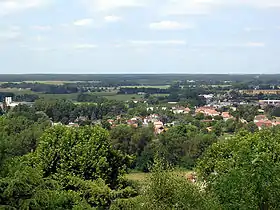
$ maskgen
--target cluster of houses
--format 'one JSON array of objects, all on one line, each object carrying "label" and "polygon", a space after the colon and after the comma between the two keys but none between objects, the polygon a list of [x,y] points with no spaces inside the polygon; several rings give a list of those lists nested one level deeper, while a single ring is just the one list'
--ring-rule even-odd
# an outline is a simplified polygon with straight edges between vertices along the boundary
[{"label": "cluster of houses", "polygon": [[[126,123],[128,125],[136,128],[140,126],[141,125],[147,127],[150,125],[153,125],[155,133],[158,134],[159,134],[166,131],[167,129],[164,124],[160,119],[160,115],[156,114],[151,114],[151,115],[144,117],[136,117],[126,120],[125,124]],[[109,119],[108,121],[111,125],[112,127],[116,127],[119,120],[117,119],[118,120]]]},{"label": "cluster of houses", "polygon": [[[123,123],[136,128],[141,125],[142,126],[147,126],[151,125],[155,128],[154,129],[155,134],[160,134],[167,131],[169,126],[171,126],[175,124],[174,122],[169,124],[168,125],[161,121],[161,118],[159,114],[153,114],[143,117],[134,117],[130,119],[128,119]],[[231,113],[227,112],[218,112],[215,108],[211,107],[200,107],[196,108],[194,112],[188,107],[176,106],[178,107],[173,107],[169,110],[171,111],[175,114],[191,114],[194,116],[198,114],[202,114],[206,116],[210,116],[213,118],[207,121],[211,121],[215,119],[212,119],[217,116],[221,116],[226,122],[228,119],[232,119],[235,118],[229,114]],[[146,110],[156,112],[156,110],[167,110],[167,107],[154,107],[156,108],[151,107]],[[112,127],[116,127],[119,123],[119,122],[118,118],[117,120],[109,119],[108,121],[111,125]]]},{"label": "cluster of houses", "polygon": [[266,117],[268,116],[262,115],[257,115],[256,117],[255,115],[254,122],[255,124],[259,129],[260,130],[264,128],[268,128],[273,127],[279,125],[280,125],[280,121],[276,120],[270,120]]},{"label": "cluster of houses", "polygon": [[[192,113],[190,108],[186,107],[182,107],[178,106],[179,107],[172,107],[171,109],[174,114],[189,114],[193,113],[193,116],[198,114],[202,114],[205,116],[213,117],[211,118],[213,119],[203,120],[209,122],[213,121],[215,117],[219,116],[225,121],[229,120],[230,119],[236,119],[228,112],[219,112],[213,107],[207,107],[209,106],[201,107],[197,107]],[[156,114],[151,114],[151,115],[144,117],[136,117],[126,120],[126,124],[134,127],[138,127],[139,125],[146,126],[153,125],[155,134],[159,134],[168,130],[167,125],[163,123],[160,119],[160,115]],[[260,130],[267,127],[271,127],[275,126],[280,125],[280,120],[270,120],[264,115],[257,115],[254,119],[254,123],[259,129]],[[112,127],[116,126],[115,122],[117,121],[111,119],[107,121],[112,125]],[[246,121],[241,119],[242,123],[247,123]],[[175,123],[171,123],[172,126]],[[152,110],[151,108],[148,109]],[[165,107],[164,110],[166,110]]]},{"label": "cluster of houses", "polygon": [[[122,116],[117,116],[116,120],[110,119],[108,121],[113,128],[122,122],[121,124],[126,124],[133,127],[153,125],[155,134],[159,134],[168,130],[167,126],[161,120],[159,114],[153,114],[143,117],[136,117],[123,121]],[[235,118],[228,112],[219,112],[213,107],[209,106],[199,107],[195,108],[194,113],[189,107],[179,106],[175,106],[169,109],[175,114],[191,114],[193,115],[202,114],[206,116],[214,118],[218,116],[222,117],[224,121]],[[280,120],[270,120],[264,115],[257,115],[254,119],[254,123],[260,130],[264,128],[272,127],[280,125]],[[6,97],[5,102],[0,104],[3,109],[4,103],[8,107],[12,108],[20,104],[26,104],[30,105],[32,103],[22,102],[13,102],[12,97]],[[272,105],[270,104],[276,105],[280,104],[280,100],[264,100],[259,102],[263,105]],[[170,110],[166,107],[147,107],[147,111],[155,112],[158,110]],[[69,123],[68,127],[77,127],[80,125],[76,122],[72,122],[74,123]],[[210,118],[208,121],[212,121]]]}]

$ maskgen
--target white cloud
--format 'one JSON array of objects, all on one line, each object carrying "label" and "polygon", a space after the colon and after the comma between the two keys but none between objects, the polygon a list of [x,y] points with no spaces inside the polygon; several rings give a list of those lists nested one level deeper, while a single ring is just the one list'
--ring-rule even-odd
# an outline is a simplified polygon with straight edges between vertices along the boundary
[{"label": "white cloud", "polygon": [[157,45],[161,46],[159,45],[185,45],[187,44],[186,41],[182,40],[132,40],[128,41],[129,45],[132,46],[144,46]]},{"label": "white cloud", "polygon": [[248,1],[240,0],[229,0],[228,3],[223,3],[226,4],[236,6],[241,5],[253,7],[263,8],[276,7],[280,7],[280,1],[278,0],[246,0]]},{"label": "white cloud", "polygon": [[249,42],[245,44],[247,45],[245,46],[250,47],[265,47],[265,43],[261,42]]},{"label": "white cloud", "polygon": [[0,40],[4,41],[13,40],[17,40],[21,38],[22,37],[21,28],[19,26],[15,26],[14,25],[10,26],[0,30]]},{"label": "white cloud", "polygon": [[250,32],[258,31],[262,31],[265,29],[261,27],[247,27],[243,29],[245,30],[243,31]]},{"label": "white cloud", "polygon": [[94,19],[88,18],[84,19],[82,19],[74,21],[73,24],[76,26],[88,26],[92,24],[93,20]]},{"label": "white cloud", "polygon": [[47,37],[39,35],[35,37],[34,40],[38,42],[42,42],[46,40],[47,38]]},{"label": "white cloud", "polygon": [[104,19],[106,22],[117,22],[122,20],[122,17],[118,16],[110,15],[112,16],[105,16]]},{"label": "white cloud", "polygon": [[280,1],[278,0],[168,0],[168,2],[162,6],[160,10],[162,14],[167,15],[177,15],[200,14],[198,15],[204,14],[208,14],[213,11],[211,10],[227,7],[239,7],[243,6],[257,8],[261,8],[280,7]]},{"label": "white cloud", "polygon": [[3,40],[13,40],[17,39],[21,37],[21,33],[19,32],[8,31],[6,32],[0,32],[0,39]]},{"label": "white cloud", "polygon": [[105,12],[111,11],[122,8],[137,7],[141,7],[146,5],[145,2],[147,0],[84,0],[86,6],[92,10],[92,11],[96,11]]},{"label": "white cloud", "polygon": [[74,44],[74,49],[80,50],[87,49],[91,49],[99,47],[98,46],[94,44],[76,44],[75,46]]},{"label": "white cloud", "polygon": [[52,30],[52,27],[47,25],[35,25],[37,26],[32,26],[31,29],[41,31],[48,31]]},{"label": "white cloud", "polygon": [[48,6],[46,5],[50,4],[51,0],[0,0],[0,15],[5,15],[13,13],[22,11],[27,9],[43,7],[44,6]]},{"label": "white cloud", "polygon": [[45,52],[53,51],[57,50],[54,48],[40,47],[26,47],[26,46],[24,47],[31,51],[38,52]]},{"label": "white cloud", "polygon": [[159,22],[155,22],[150,24],[149,26],[151,30],[180,30],[188,28],[193,28],[194,26],[190,24],[184,24],[174,21],[163,21]]},{"label": "white cloud", "polygon": [[12,25],[8,27],[10,28],[9,29],[12,31],[20,31],[21,29],[21,27],[20,26]]}]

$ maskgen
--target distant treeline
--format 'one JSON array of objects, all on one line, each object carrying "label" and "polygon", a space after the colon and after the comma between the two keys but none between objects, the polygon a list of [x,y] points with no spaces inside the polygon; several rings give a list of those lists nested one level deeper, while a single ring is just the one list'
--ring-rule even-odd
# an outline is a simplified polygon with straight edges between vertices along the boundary
[{"label": "distant treeline", "polygon": [[109,84],[114,85],[160,85],[171,84],[175,81],[181,82],[183,83],[187,81],[198,81],[202,82],[206,84],[216,84],[218,83],[223,84],[228,81],[237,82],[242,82],[255,81],[261,84],[259,81],[266,83],[272,84],[279,83],[280,79],[280,74],[270,74],[264,75],[250,74],[244,75],[222,74],[124,74],[61,74],[25,74],[21,75],[1,75],[0,80],[2,82],[12,82],[35,81],[89,81],[97,83]]},{"label": "distant treeline", "polygon": [[169,89],[152,88],[147,88],[143,87],[139,88],[136,87],[132,88],[127,87],[125,88],[120,88],[120,89],[118,93],[119,94],[136,94],[140,93],[151,94],[168,94],[170,93]]},{"label": "distant treeline", "polygon": [[24,83],[5,83],[1,85],[1,88],[13,88],[24,89],[28,89],[35,92],[39,92],[47,94],[64,94],[77,93],[79,90],[76,85],[77,84],[70,84],[58,85],[54,85],[38,83],[28,83],[22,82]]},{"label": "distant treeline", "polygon": [[107,101],[109,100],[104,97],[95,95],[87,94],[81,93],[83,94],[79,94],[77,97],[77,102],[85,102],[98,103],[102,103],[106,101]]}]

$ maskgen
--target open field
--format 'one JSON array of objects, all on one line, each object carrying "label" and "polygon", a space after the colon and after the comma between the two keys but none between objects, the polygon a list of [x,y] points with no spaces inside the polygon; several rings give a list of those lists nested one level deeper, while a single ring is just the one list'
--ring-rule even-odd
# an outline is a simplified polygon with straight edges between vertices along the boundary
[{"label": "open field", "polygon": [[[66,99],[75,101],[76,100],[79,93],[65,94],[48,94],[36,92],[34,92],[28,89],[8,88],[0,88],[0,92],[9,92],[13,93],[17,95],[26,94],[35,94],[39,96],[40,97],[47,99]],[[104,97],[110,100],[117,100],[121,101],[136,100],[143,99],[143,95],[133,94],[117,94],[117,90],[115,90],[110,89],[100,92],[96,92],[88,93],[99,96]],[[41,83],[46,82],[51,82],[49,83],[44,83],[47,84],[56,84],[58,85],[68,81],[41,81]],[[152,87],[163,88],[163,87],[167,88],[169,86],[141,86],[144,87]],[[168,96],[168,94],[154,94],[154,96]],[[27,81],[25,82],[29,82],[31,81]]]},{"label": "open field", "polygon": [[141,86],[121,86],[121,88],[156,88],[163,89],[167,89],[171,86],[169,85],[154,85],[156,86],[148,85],[143,85]]},{"label": "open field", "polygon": [[39,83],[43,84],[56,85],[62,85],[66,83],[76,83],[80,81],[25,81],[23,82],[30,83]]},{"label": "open field", "polygon": [[[8,92],[13,93],[17,95],[26,94],[33,94],[37,95],[42,98],[49,99],[64,99],[69,100],[76,101],[77,97],[79,94],[80,93],[62,94],[49,94],[34,92],[30,90],[26,89],[8,88],[0,88],[0,92]],[[111,92],[105,91],[101,92],[95,92],[90,94],[96,95],[107,98],[107,99],[111,100],[115,100],[124,101],[136,99],[141,99],[143,96],[135,94],[117,94],[116,90]]]},{"label": "open field", "polygon": [[34,92],[30,90],[26,89],[9,88],[0,88],[0,92],[10,92],[16,94],[34,94]]},{"label": "open field", "polygon": [[76,101],[77,99],[78,93],[66,94],[50,94],[38,93],[34,93],[33,91],[33,94],[37,94],[40,98],[43,98],[47,100],[54,99],[62,99]]}]

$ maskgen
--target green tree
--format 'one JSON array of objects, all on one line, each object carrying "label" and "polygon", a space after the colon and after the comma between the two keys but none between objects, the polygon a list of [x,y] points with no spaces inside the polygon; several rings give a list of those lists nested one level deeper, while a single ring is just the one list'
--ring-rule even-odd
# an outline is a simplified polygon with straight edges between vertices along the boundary
[{"label": "green tree", "polygon": [[[153,138],[154,138],[154,134],[152,128],[148,127],[143,127],[135,128],[125,125],[124,125],[113,128],[110,133],[111,140],[114,147],[115,148],[121,151],[126,154],[132,155],[136,158],[134,162],[133,167],[139,166],[138,160],[142,163],[140,165],[146,164],[141,161],[145,161],[144,160],[145,153],[143,153],[147,146],[151,143]],[[147,149],[146,152],[151,150]],[[142,158],[139,157],[143,154]]]},{"label": "green tree", "polygon": [[38,144],[39,139],[45,129],[49,127],[50,125],[49,121],[43,118],[36,117],[38,121],[34,121],[23,116],[15,116],[18,114],[12,115],[11,114],[0,117],[0,134],[1,132],[0,139],[0,167],[7,161],[15,157],[24,155],[36,149]]},{"label": "green tree", "polygon": [[207,190],[216,194],[223,205],[225,209],[279,209],[280,204],[279,200],[280,192],[280,158],[278,154],[280,153],[280,133],[278,128],[271,130],[265,130],[255,133],[250,133],[242,131],[241,133],[230,139],[219,142],[213,145],[205,154],[199,162],[197,169],[202,180],[206,181]]},{"label": "green tree", "polygon": [[148,209],[159,210],[165,209],[168,210],[175,210],[173,209],[187,210],[191,209],[195,210],[199,210],[203,209],[208,210],[217,209],[221,209],[217,201],[212,194],[206,193],[200,190],[199,187],[187,181],[185,177],[181,176],[177,173],[171,169],[165,170],[166,166],[160,161],[156,160],[152,171],[151,176],[148,181],[148,184],[142,194],[137,197],[128,199],[120,199],[113,203],[111,210],[123,209],[150,210]]},{"label": "green tree", "polygon": [[216,136],[212,134],[205,134],[200,132],[199,128],[193,125],[181,125],[170,128],[166,133],[159,136],[159,146],[158,150],[161,158],[166,160],[170,164],[175,165],[179,165],[183,167],[191,169],[194,166],[196,161],[208,147],[216,141]]},{"label": "green tree", "polygon": [[113,201],[120,198],[132,197],[136,195],[136,191],[124,180],[123,176],[130,162],[130,157],[123,155],[118,151],[114,150],[110,144],[107,131],[99,127],[90,127],[70,128],[63,126],[56,126],[47,130],[40,139],[40,143],[35,152],[11,160],[2,167],[2,176],[0,176],[0,201],[1,207],[8,209],[108,209]]},{"label": "green tree", "polygon": [[105,182],[113,188],[116,188],[120,182],[120,178],[125,172],[130,163],[130,157],[122,155],[121,153],[113,149],[109,140],[109,134],[103,129],[99,127],[92,127],[86,126],[78,128],[69,128],[62,126],[56,126],[46,131],[41,138],[40,143],[36,151],[35,156],[38,162],[39,166],[43,169],[45,176],[60,174],[64,176],[74,174],[86,180],[95,180],[99,178],[103,179]]}]

